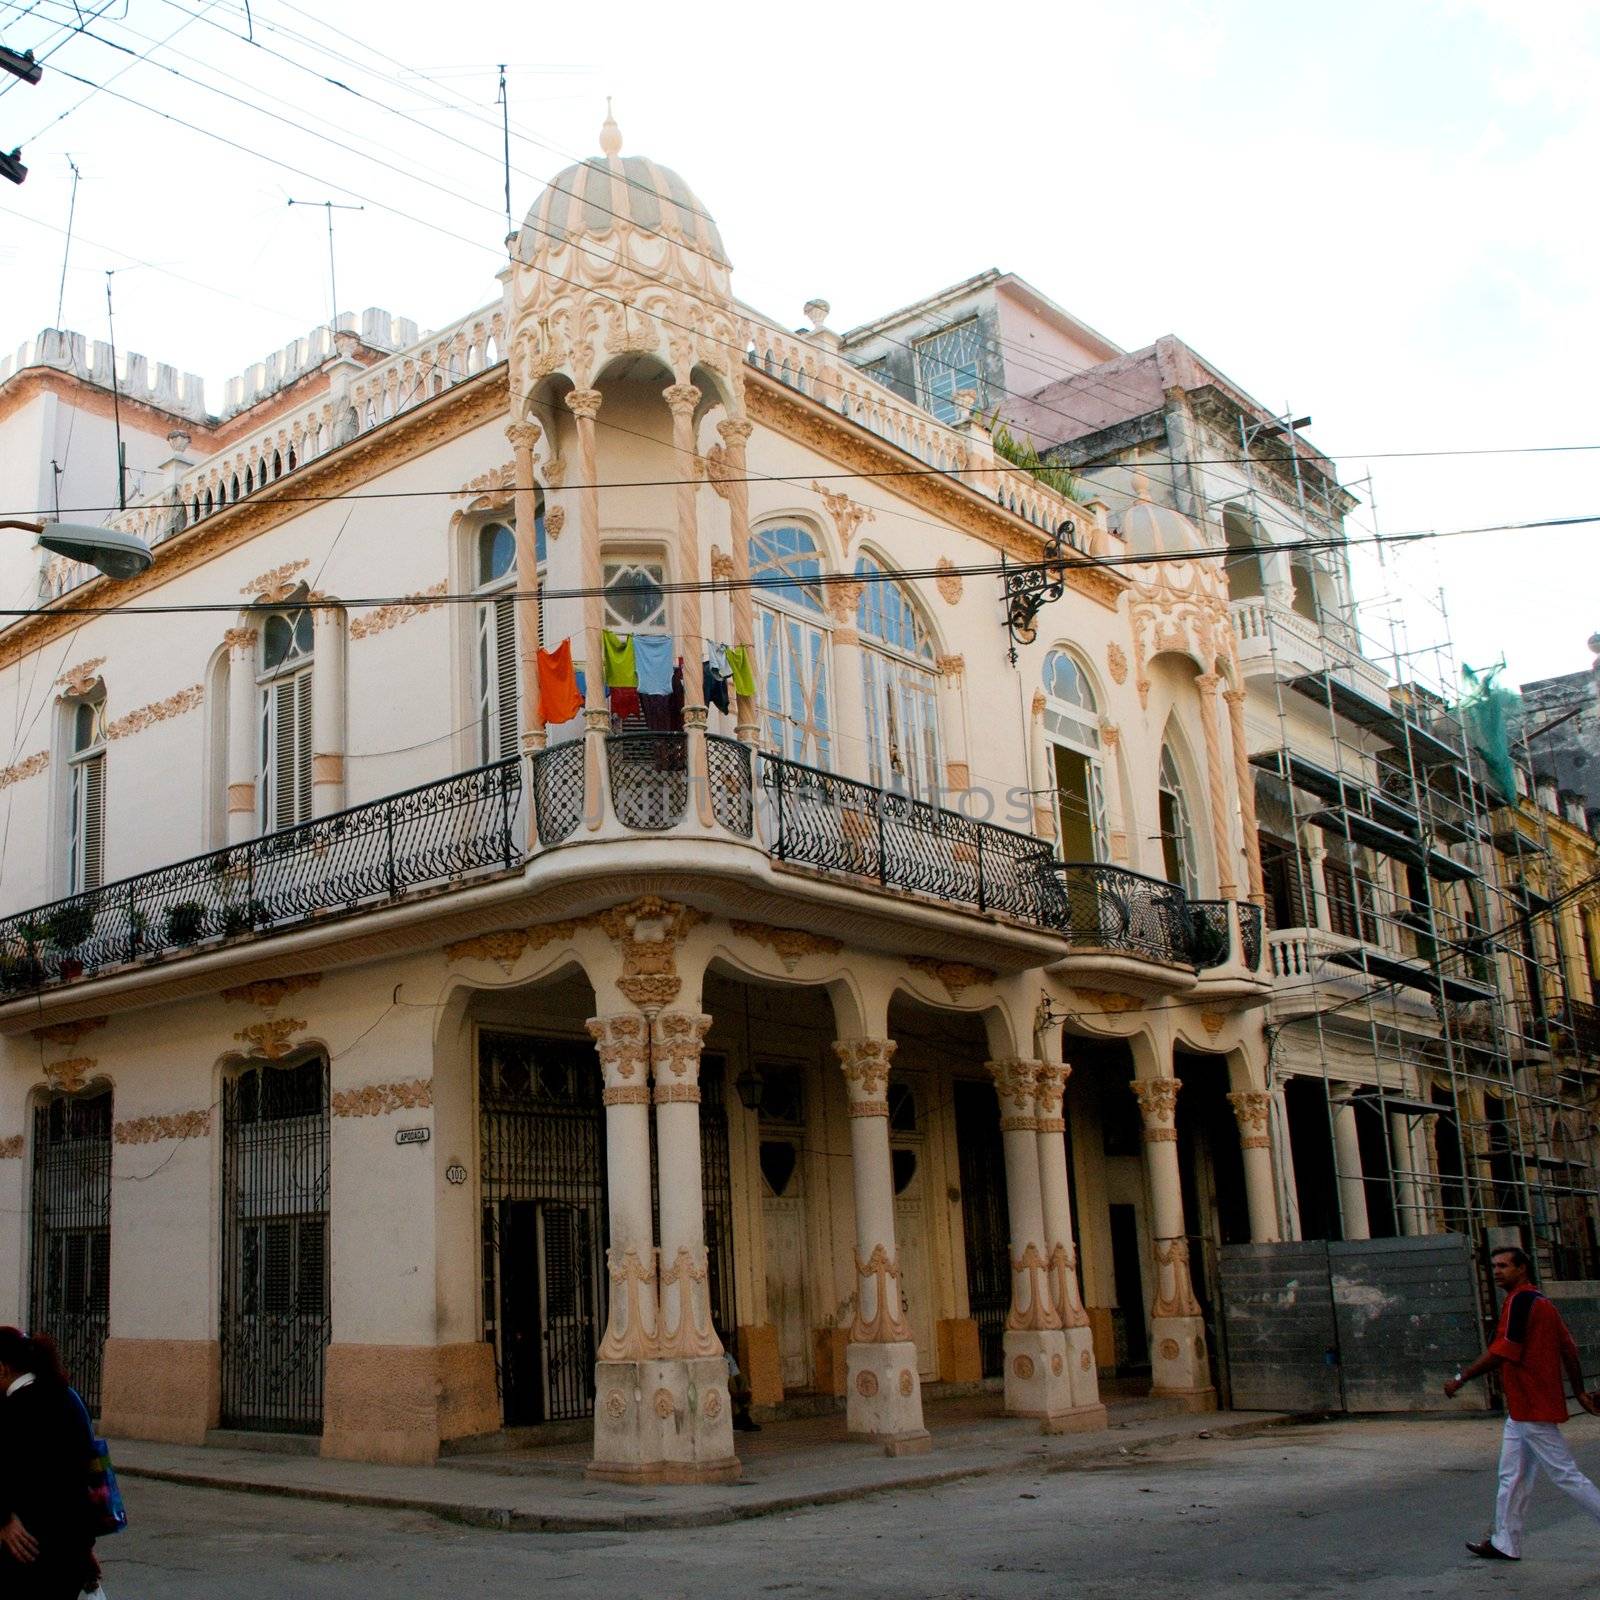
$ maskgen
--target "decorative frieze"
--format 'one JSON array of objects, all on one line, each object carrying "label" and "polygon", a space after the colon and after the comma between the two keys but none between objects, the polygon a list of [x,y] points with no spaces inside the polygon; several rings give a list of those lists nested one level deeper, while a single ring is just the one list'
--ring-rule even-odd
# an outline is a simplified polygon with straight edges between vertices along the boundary
[{"label": "decorative frieze", "polygon": [[385,1115],[404,1110],[428,1109],[433,1105],[431,1079],[415,1079],[402,1082],[373,1084],[354,1089],[334,1092],[331,1098],[332,1116],[344,1118]]},{"label": "decorative frieze", "polygon": [[1090,1012],[1096,1011],[1107,1014],[1119,1014],[1138,1009],[1142,1003],[1138,997],[1123,992],[1076,986],[1074,992],[1084,1009]]},{"label": "decorative frieze", "polygon": [[67,697],[80,697],[89,693],[98,680],[98,669],[107,662],[104,656],[90,659],[69,668],[54,681]]},{"label": "decorative frieze", "polygon": [[308,558],[283,563],[251,580],[239,590],[240,594],[249,597],[257,604],[274,604],[288,597],[293,591],[297,575],[311,565]]},{"label": "decorative frieze", "polygon": [[108,742],[121,739],[155,724],[180,716],[200,707],[204,698],[203,685],[197,684],[181,690],[157,702],[131,711],[110,723],[105,731]]},{"label": "decorative frieze", "polygon": [[16,783],[27,780],[46,770],[49,763],[49,751],[40,751],[20,762],[0,770],[0,791]]},{"label": "decorative frieze", "polygon": [[208,1107],[184,1112],[162,1115],[151,1115],[114,1122],[113,1141],[120,1145],[137,1145],[208,1137],[210,1130],[211,1114]]},{"label": "decorative frieze", "polygon": [[441,580],[434,585],[408,596],[403,600],[372,609],[354,618],[349,625],[349,637],[353,640],[374,636],[389,630],[427,612],[437,609],[445,603],[442,598],[448,591],[448,580]]},{"label": "decorative frieze", "polygon": [[948,556],[941,556],[935,564],[935,587],[942,600],[948,605],[955,606],[961,600],[964,590],[964,581],[955,564]]}]

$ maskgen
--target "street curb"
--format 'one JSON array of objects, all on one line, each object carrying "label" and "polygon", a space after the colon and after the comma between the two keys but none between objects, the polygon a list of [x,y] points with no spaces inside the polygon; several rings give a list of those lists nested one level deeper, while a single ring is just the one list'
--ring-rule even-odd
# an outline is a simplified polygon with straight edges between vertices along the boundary
[{"label": "street curb", "polygon": [[1284,1414],[1270,1414],[1242,1422],[1201,1425],[1197,1415],[1190,1426],[1140,1438],[1127,1446],[1113,1444],[1056,1458],[1040,1452],[924,1472],[886,1482],[769,1496],[745,1505],[725,1502],[701,1508],[546,1514],[515,1511],[508,1507],[435,1500],[425,1497],[227,1477],[216,1473],[157,1467],[118,1466],[119,1477],[231,1492],[425,1514],[458,1524],[490,1531],[556,1533],[654,1531],[714,1527],[899,1492],[937,1488],[965,1479],[1023,1471],[1065,1472],[1122,1461],[1137,1451],[1198,1438],[1240,1438],[1309,1420]]}]

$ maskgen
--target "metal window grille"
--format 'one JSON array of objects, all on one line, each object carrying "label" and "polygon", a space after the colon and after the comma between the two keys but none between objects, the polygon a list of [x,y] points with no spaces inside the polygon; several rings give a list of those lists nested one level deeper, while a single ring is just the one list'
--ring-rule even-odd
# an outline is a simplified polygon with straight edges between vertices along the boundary
[{"label": "metal window grille", "polygon": [[55,1339],[72,1381],[92,1414],[100,1409],[102,1358],[109,1314],[110,1190],[113,1097],[109,1091],[85,1097],[55,1096],[35,1109],[32,1195],[31,1326]]},{"label": "metal window grille", "polygon": [[331,1332],[328,1238],[329,1146],[328,1068],[321,1056],[290,1066],[265,1065],[247,1070],[225,1083],[223,1105],[223,1214],[222,1415],[227,1426],[283,1432],[318,1432],[322,1424],[325,1355]]},{"label": "metal window grille", "polygon": [[963,1223],[970,1314],[978,1328],[983,1376],[998,1376],[1004,1371],[1003,1337],[1011,1303],[1010,1245],[1003,1144],[999,1126],[999,1106],[994,1090],[986,1083],[956,1082],[954,1093]]}]

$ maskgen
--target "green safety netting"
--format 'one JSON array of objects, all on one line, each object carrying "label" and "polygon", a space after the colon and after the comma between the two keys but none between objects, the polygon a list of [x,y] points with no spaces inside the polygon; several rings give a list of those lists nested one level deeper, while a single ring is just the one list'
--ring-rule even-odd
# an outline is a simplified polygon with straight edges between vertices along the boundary
[{"label": "green safety netting", "polygon": [[1517,793],[1514,767],[1511,754],[1511,722],[1518,712],[1521,696],[1495,681],[1506,665],[1503,661],[1479,671],[1463,664],[1461,671],[1465,691],[1458,707],[1470,742],[1482,759],[1488,780],[1503,802],[1514,803]]}]

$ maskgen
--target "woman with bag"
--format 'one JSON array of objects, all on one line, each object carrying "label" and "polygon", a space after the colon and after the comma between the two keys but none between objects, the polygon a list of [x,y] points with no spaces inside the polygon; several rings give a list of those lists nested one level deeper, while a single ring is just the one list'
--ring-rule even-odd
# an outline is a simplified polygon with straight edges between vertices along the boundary
[{"label": "woman with bag", "polygon": [[89,1471],[95,1447],[82,1406],[69,1387],[52,1340],[45,1336],[30,1337],[13,1327],[0,1327],[0,1593],[7,1600],[73,1600],[99,1582],[93,1550]]}]

